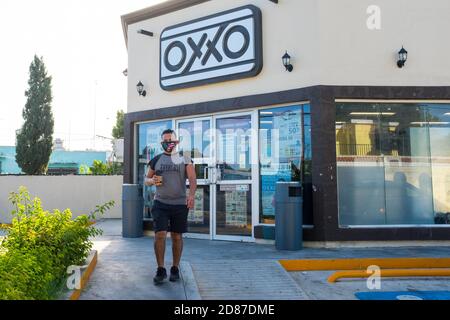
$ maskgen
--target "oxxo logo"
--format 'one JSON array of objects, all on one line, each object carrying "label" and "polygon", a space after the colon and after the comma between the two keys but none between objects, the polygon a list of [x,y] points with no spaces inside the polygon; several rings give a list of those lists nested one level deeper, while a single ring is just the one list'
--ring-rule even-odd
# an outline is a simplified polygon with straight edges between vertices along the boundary
[{"label": "oxxo logo", "polygon": [[170,90],[247,77],[255,76],[262,70],[262,56],[261,11],[253,5],[249,5],[167,28],[161,33],[160,76],[161,87],[165,90]]}]

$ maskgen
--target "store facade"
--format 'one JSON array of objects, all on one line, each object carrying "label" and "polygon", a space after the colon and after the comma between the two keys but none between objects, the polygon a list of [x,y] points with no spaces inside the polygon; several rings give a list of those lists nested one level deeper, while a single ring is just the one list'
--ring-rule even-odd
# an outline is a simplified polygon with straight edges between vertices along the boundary
[{"label": "store facade", "polygon": [[[410,10],[402,9],[399,3],[380,1],[382,30],[370,30],[365,22],[371,18],[369,1],[344,0],[338,4],[329,0],[279,0],[227,1],[223,0],[195,1],[169,1],[122,17],[129,55],[128,78],[128,111],[125,123],[125,164],[124,183],[142,183],[148,161],[160,151],[160,133],[167,128],[177,130],[181,143],[180,148],[194,159],[198,180],[196,208],[189,215],[190,237],[220,240],[253,241],[257,239],[273,239],[275,221],[274,198],[276,181],[299,181],[303,187],[304,240],[311,241],[450,240],[450,61],[446,61],[450,47],[441,40],[450,23],[444,18],[450,7],[445,1],[437,1],[432,9],[420,1],[410,1]],[[398,68],[396,54],[403,45],[410,51],[404,68]],[[150,207],[152,190],[142,187],[146,203]],[[284,67],[281,59],[287,51],[293,57]],[[398,20],[398,12],[403,10],[402,23]]]}]

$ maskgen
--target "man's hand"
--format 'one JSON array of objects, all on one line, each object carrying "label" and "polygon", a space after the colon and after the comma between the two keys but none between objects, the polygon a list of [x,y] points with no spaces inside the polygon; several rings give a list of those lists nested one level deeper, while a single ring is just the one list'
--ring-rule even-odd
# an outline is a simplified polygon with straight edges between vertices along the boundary
[{"label": "man's hand", "polygon": [[153,186],[155,183],[153,178],[146,178],[145,181],[145,185],[148,186]]},{"label": "man's hand", "polygon": [[195,205],[195,196],[191,195],[189,195],[186,202],[188,209],[194,209]]}]

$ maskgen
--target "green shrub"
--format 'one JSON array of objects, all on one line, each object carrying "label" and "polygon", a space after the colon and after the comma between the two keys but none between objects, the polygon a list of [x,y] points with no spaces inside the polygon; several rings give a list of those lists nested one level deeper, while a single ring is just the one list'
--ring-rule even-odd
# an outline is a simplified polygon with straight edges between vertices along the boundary
[{"label": "green shrub", "polygon": [[1,281],[0,292],[0,300],[26,300],[35,299],[46,300],[51,299],[55,291],[54,289],[58,280],[57,275],[53,273],[54,267],[53,262],[48,252],[40,247],[32,250],[16,250],[10,251],[0,257],[0,277]]},{"label": "green shrub", "polygon": [[52,213],[43,209],[39,198],[31,199],[26,188],[21,187],[18,193],[11,193],[9,198],[15,208],[12,213],[14,218],[12,224],[8,229],[7,237],[0,245],[0,299],[36,299],[41,300],[54,298],[57,293],[57,288],[64,280],[67,268],[72,265],[83,265],[93,246],[91,238],[101,234],[101,230],[97,229],[92,225],[92,221],[114,205],[114,200],[103,205],[98,205],[90,215],[83,215],[73,219],[70,209],[62,211],[56,210]]},{"label": "green shrub", "polygon": [[99,160],[94,160],[93,164],[90,168],[91,171],[93,175],[108,175],[110,174],[110,170],[107,164],[106,164]]},{"label": "green shrub", "polygon": [[122,175],[123,173],[123,164],[117,162],[113,162],[103,163],[102,161],[98,160],[94,160],[94,161],[91,167],[83,166],[80,167],[80,174],[91,175]]},{"label": "green shrub", "polygon": [[82,175],[92,175],[91,169],[86,165],[84,164],[80,166],[79,170],[79,174]]}]

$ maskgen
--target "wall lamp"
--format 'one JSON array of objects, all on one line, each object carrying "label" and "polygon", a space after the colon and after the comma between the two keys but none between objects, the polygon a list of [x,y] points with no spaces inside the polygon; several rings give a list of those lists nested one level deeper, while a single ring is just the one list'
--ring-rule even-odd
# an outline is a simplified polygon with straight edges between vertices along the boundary
[{"label": "wall lamp", "polygon": [[408,53],[402,46],[401,50],[398,53],[398,57],[397,66],[400,68],[402,68],[405,64],[407,60],[407,57]]},{"label": "wall lamp", "polygon": [[291,58],[287,51],[286,52],[282,58],[283,63],[284,67],[285,65],[286,71],[292,72],[293,71],[293,67],[290,61]]},{"label": "wall lamp", "polygon": [[137,87],[137,90],[139,94],[139,96],[141,96],[145,97],[147,93],[144,89],[144,86],[140,80],[139,82],[136,87]]}]

